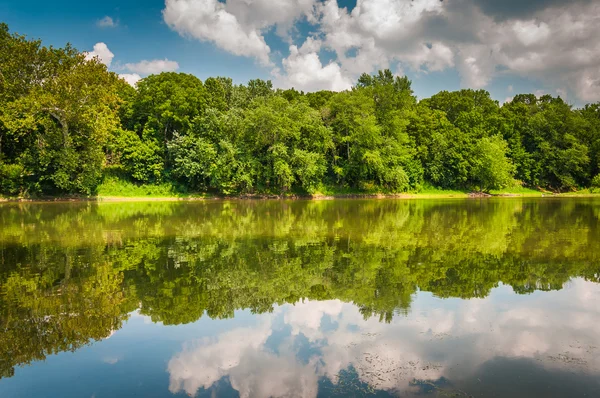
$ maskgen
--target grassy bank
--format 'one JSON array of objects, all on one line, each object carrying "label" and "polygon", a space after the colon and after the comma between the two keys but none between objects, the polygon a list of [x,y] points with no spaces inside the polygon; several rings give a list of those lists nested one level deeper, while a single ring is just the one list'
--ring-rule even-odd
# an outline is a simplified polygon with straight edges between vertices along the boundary
[{"label": "grassy bank", "polygon": [[171,183],[153,184],[137,184],[124,180],[113,177],[108,177],[98,187],[96,197],[100,199],[107,200],[115,198],[133,198],[156,199],[163,199],[167,198],[176,199],[180,199],[203,198],[208,196],[205,194],[190,193],[183,189]]},{"label": "grassy bank", "polygon": [[[113,177],[108,177],[99,186],[96,194],[88,196],[77,195],[71,196],[41,197],[16,197],[6,198],[0,197],[0,201],[138,201],[165,201],[219,199],[241,199],[298,198],[315,199],[319,200],[341,198],[383,198],[416,199],[468,198],[473,196],[471,192],[458,190],[446,190],[427,185],[417,192],[398,193],[387,191],[365,189],[361,190],[343,188],[332,186],[321,187],[313,196],[300,193],[292,193],[282,196],[263,194],[226,197],[207,193],[199,193],[189,192],[171,183],[153,184],[137,184]],[[550,192],[521,187],[513,187],[500,190],[494,190],[489,193],[494,197],[541,197],[545,196],[562,197],[571,197],[600,196],[600,190],[585,189],[580,191],[556,194]]]}]

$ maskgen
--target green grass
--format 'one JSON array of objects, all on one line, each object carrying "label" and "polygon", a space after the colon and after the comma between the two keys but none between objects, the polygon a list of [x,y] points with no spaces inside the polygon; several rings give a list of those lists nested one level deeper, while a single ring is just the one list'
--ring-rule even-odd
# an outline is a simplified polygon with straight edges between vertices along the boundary
[{"label": "green grass", "polygon": [[363,195],[367,196],[372,195],[389,195],[414,198],[443,197],[467,197],[468,193],[467,191],[454,190],[448,190],[434,187],[426,184],[423,188],[418,191],[400,192],[396,192],[375,187],[365,186],[362,189],[343,187],[332,185],[322,186],[312,195],[316,197],[323,196],[359,196]]},{"label": "green grass", "polygon": [[469,191],[455,190],[445,189],[437,187],[431,185],[426,183],[421,190],[417,192],[418,195],[445,196],[461,196],[468,195]]},{"label": "green grass", "polygon": [[[321,186],[313,196],[319,197],[320,196],[339,196],[366,195],[390,195],[415,198],[445,198],[468,197],[471,191],[467,190],[447,189],[440,188],[426,183],[418,191],[400,192],[395,192],[376,188],[364,187],[364,189],[349,188],[332,185]],[[512,196],[535,197],[541,197],[543,192],[534,189],[523,187],[519,185],[507,188],[500,190],[493,190],[489,193],[496,196]]]},{"label": "green grass", "polygon": [[583,189],[573,192],[568,192],[560,193],[559,196],[600,196],[600,188],[585,188],[587,189]]},{"label": "green grass", "polygon": [[543,193],[541,191],[521,186],[513,186],[515,187],[510,187],[499,190],[492,190],[489,192],[493,195],[513,195],[533,197],[541,197]]},{"label": "green grass", "polygon": [[192,195],[179,189],[175,185],[168,183],[164,183],[156,185],[152,184],[137,184],[114,177],[106,177],[102,183],[98,186],[97,193],[97,197],[119,197],[130,198],[134,197],[165,198],[184,198],[197,197],[201,195]]},{"label": "green grass", "polygon": [[[95,196],[99,199],[115,200],[174,199],[190,199],[211,198],[215,195],[201,193],[191,193],[172,183],[167,182],[160,184],[140,184],[131,182],[113,175],[107,175],[99,186]],[[441,189],[426,183],[419,191],[407,192],[400,193],[378,189],[366,186],[361,189],[343,187],[332,185],[322,185],[312,196],[316,198],[325,196],[332,197],[340,197],[388,195],[409,198],[467,198],[470,191]],[[498,196],[541,197],[545,192],[519,186],[498,190],[493,190],[489,193]],[[600,196],[600,187],[590,189],[584,189],[574,192],[562,193],[558,196]],[[86,196],[74,196],[56,197],[52,199],[94,199]],[[19,198],[4,197],[0,195],[0,199],[9,200]]]}]

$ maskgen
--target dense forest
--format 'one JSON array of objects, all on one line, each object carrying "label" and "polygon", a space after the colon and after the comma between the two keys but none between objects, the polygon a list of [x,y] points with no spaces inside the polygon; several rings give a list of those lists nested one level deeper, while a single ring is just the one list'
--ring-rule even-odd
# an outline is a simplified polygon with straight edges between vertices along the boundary
[{"label": "dense forest", "polygon": [[362,201],[253,201],[181,203],[165,202],[54,205],[45,207],[28,204],[9,204],[0,209],[0,323],[0,378],[12,376],[15,367],[61,351],[74,350],[94,340],[106,338],[137,309],[154,320],[169,325],[192,323],[204,316],[220,319],[232,317],[237,309],[249,309],[255,313],[271,312],[277,304],[295,303],[303,299],[322,300],[337,299],[355,304],[366,319],[373,316],[384,322],[409,311],[415,294],[420,291],[432,292],[436,297],[484,298],[502,283],[511,286],[517,294],[560,289],[573,277],[600,283],[599,208],[584,199],[566,202],[546,201]]},{"label": "dense forest", "polygon": [[511,186],[524,186],[562,192],[600,186],[600,102],[576,109],[558,97],[520,94],[501,106],[484,90],[445,91],[418,102],[406,77],[396,77],[388,70],[362,75],[352,90],[337,93],[326,91],[307,93],[273,88],[271,81],[252,80],[246,85],[235,85],[230,78],[219,77],[202,80],[185,73],[163,73],[146,77],[132,87],[96,59],[90,60],[68,44],[65,48],[44,47],[41,42],[10,32],[6,24],[0,24],[0,193],[6,196],[29,195],[95,194],[102,183],[110,179],[137,184],[169,184],[184,192],[204,192],[226,195],[262,193],[275,194],[299,193],[312,194],[332,188],[358,191],[417,192],[427,186],[449,189],[486,191]]}]

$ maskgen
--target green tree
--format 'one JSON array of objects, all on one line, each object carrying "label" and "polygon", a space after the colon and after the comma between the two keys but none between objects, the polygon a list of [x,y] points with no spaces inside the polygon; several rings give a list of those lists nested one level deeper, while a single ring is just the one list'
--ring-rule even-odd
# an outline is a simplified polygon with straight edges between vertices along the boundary
[{"label": "green tree", "polygon": [[82,55],[76,55],[72,65],[60,70],[53,76],[30,88],[27,94],[7,104],[2,116],[3,124],[16,136],[21,138],[24,148],[18,159],[22,165],[33,190],[48,192],[76,192],[88,194],[93,193],[101,178],[104,159],[103,146],[112,130],[117,127],[118,121],[117,116],[118,98],[116,94],[116,86],[118,82],[116,75],[107,72],[105,66],[96,60],[86,61]]},{"label": "green tree", "polygon": [[500,189],[510,185],[513,180],[514,166],[507,156],[508,146],[502,137],[497,135],[490,137],[484,137],[477,142],[474,153],[474,162],[472,181],[479,187],[481,191],[488,192],[492,189]]},{"label": "green tree", "polygon": [[433,185],[445,188],[466,188],[471,170],[471,161],[473,154],[473,141],[469,136],[449,122],[444,112],[439,110],[432,110],[423,103],[419,103],[417,111],[412,117],[407,131],[415,143],[416,151],[416,157],[420,162],[424,171],[424,178]]},{"label": "green tree", "polygon": [[516,95],[512,102],[506,105],[507,111],[517,115],[513,120],[513,135],[521,140],[521,144],[525,151],[530,154],[531,161],[527,164],[526,172],[521,168],[520,178],[529,178],[524,181],[533,186],[541,186],[556,190],[569,190],[587,184],[591,177],[589,149],[584,140],[586,125],[585,119],[561,99],[547,95],[537,98],[533,95]]}]

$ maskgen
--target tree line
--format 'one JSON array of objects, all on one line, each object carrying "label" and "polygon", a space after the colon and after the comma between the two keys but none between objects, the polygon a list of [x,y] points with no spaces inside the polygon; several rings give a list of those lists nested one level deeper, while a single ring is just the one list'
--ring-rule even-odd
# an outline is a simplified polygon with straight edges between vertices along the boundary
[{"label": "tree line", "polygon": [[559,97],[520,94],[501,106],[485,90],[444,91],[418,102],[406,77],[396,77],[388,69],[373,75],[363,74],[351,90],[340,92],[321,91],[310,93],[272,88],[272,82],[257,79],[240,86],[224,76],[202,80],[185,73],[163,73],[146,77],[131,87],[96,59],[87,60],[85,55],[68,45],[63,48],[45,47],[41,42],[10,32],[6,24],[0,24],[0,194],[10,195],[94,194],[104,179],[115,178],[141,184],[169,183],[185,192],[207,192],[226,195],[261,193],[314,193],[329,189],[393,192],[418,191],[427,185],[448,189],[487,191],[517,185],[558,191],[600,186],[600,102],[576,109]]}]

